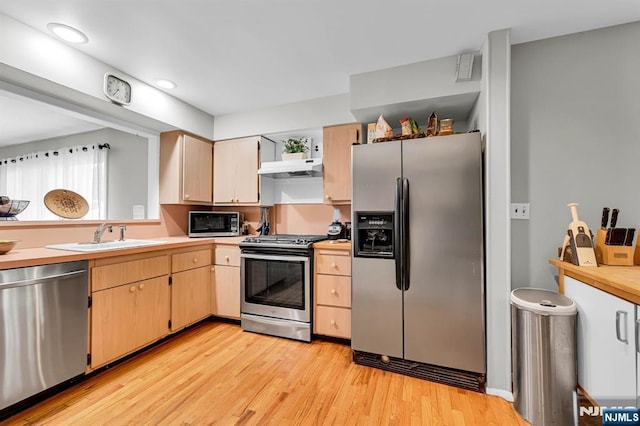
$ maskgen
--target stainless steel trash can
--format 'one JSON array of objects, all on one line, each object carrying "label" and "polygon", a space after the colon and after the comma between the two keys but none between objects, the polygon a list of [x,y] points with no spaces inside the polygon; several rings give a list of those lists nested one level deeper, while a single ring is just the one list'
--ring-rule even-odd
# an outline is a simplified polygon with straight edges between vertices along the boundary
[{"label": "stainless steel trash can", "polygon": [[567,297],[552,291],[534,288],[522,288],[511,291],[512,351],[512,377],[515,409],[522,417],[533,425],[559,425],[564,426],[577,424],[577,399],[576,395],[577,381],[576,325],[577,309],[575,303]]}]

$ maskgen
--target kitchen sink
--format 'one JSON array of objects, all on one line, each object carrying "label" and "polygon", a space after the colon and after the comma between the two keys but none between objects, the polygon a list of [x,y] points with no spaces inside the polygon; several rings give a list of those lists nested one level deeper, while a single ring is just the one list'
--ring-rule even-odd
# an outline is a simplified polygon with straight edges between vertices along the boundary
[{"label": "kitchen sink", "polygon": [[155,245],[166,244],[166,241],[150,240],[145,240],[128,239],[124,240],[110,241],[106,240],[99,243],[89,242],[71,243],[47,245],[46,248],[84,252],[92,252],[142,247]]}]

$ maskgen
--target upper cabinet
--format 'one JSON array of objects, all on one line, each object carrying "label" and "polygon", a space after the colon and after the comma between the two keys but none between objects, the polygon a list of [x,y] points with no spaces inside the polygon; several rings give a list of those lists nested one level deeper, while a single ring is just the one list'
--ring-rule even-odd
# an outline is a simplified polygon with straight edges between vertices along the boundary
[{"label": "upper cabinet", "polygon": [[212,190],[213,184],[213,143],[205,139],[192,136],[180,131],[163,132],[160,137],[160,204],[193,204],[210,205],[213,200]]},{"label": "upper cabinet", "polygon": [[272,161],[273,155],[273,147],[271,142],[267,141],[259,136],[220,141],[214,143],[214,158],[213,201],[214,205],[273,205],[273,190],[272,185],[268,185],[267,178],[262,178],[257,174],[261,159]]},{"label": "upper cabinet", "polygon": [[349,204],[351,201],[351,145],[355,143],[358,144],[362,143],[364,131],[363,125],[360,123],[323,127],[323,182],[324,204]]}]

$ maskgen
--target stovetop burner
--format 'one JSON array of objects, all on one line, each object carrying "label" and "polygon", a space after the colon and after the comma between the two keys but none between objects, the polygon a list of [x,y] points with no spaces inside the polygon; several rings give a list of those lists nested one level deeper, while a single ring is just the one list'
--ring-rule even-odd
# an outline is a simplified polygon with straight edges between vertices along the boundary
[{"label": "stovetop burner", "polygon": [[310,247],[313,243],[327,239],[327,235],[307,235],[285,234],[279,234],[277,235],[266,235],[247,237],[240,243],[240,247],[246,246],[244,247],[250,246],[254,247],[259,246],[279,246],[284,245],[291,246]]}]

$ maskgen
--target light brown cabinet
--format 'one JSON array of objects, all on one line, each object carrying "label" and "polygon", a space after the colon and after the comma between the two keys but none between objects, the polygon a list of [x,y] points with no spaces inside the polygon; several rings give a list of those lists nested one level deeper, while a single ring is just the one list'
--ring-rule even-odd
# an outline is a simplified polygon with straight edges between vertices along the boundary
[{"label": "light brown cabinet", "polygon": [[214,196],[213,201],[215,205],[273,205],[273,189],[262,185],[262,178],[258,175],[258,171],[261,159],[261,149],[273,150],[272,146],[266,147],[261,147],[261,140],[259,136],[214,142]]},{"label": "light brown cabinet", "polygon": [[349,250],[336,250],[320,248],[314,251],[315,274],[314,289],[314,333],[316,334],[347,339],[351,339],[351,259]]},{"label": "light brown cabinet", "polygon": [[177,331],[200,320],[210,316],[211,282],[211,249],[199,249],[190,251],[172,254],[171,299],[171,331]]},{"label": "light brown cabinet", "polygon": [[91,336],[90,340],[91,368],[96,368],[121,357],[165,336],[169,333],[170,305],[170,292],[168,276],[169,263],[167,254],[139,254],[141,255],[121,256],[96,260],[91,270]]},{"label": "light brown cabinet", "polygon": [[229,245],[219,245],[215,247],[214,256],[214,268],[212,289],[211,310],[212,315],[235,319],[240,319],[240,250],[237,246]]},{"label": "light brown cabinet", "polygon": [[190,204],[211,205],[213,200],[213,143],[205,139],[195,137],[179,131],[163,132],[160,137],[160,204]]},{"label": "light brown cabinet", "polygon": [[363,125],[360,123],[323,127],[323,182],[324,204],[350,204],[351,200],[351,147],[354,143],[358,144],[362,143],[363,133]]}]

